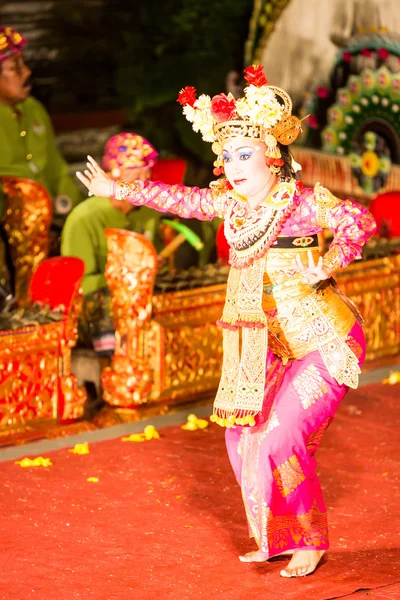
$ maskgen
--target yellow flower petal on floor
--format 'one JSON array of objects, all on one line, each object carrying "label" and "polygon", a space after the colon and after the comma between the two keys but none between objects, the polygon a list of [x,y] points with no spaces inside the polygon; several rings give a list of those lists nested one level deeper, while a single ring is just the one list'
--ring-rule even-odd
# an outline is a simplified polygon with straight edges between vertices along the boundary
[{"label": "yellow flower petal on floor", "polygon": [[391,372],[388,378],[383,380],[382,381],[383,384],[386,384],[393,385],[397,383],[400,383],[400,372],[398,371],[394,372]]},{"label": "yellow flower petal on floor", "polygon": [[87,482],[99,482],[99,479],[96,477],[89,477],[88,479],[87,477]]},{"label": "yellow flower petal on floor", "polygon": [[47,458],[39,457],[34,458],[36,459],[25,458],[20,461],[16,461],[15,464],[19,464],[20,466],[24,468],[29,467],[40,467],[38,466],[47,467],[52,466],[51,460]]},{"label": "yellow flower petal on floor", "polygon": [[195,414],[190,414],[187,418],[187,423],[181,426],[182,429],[190,431],[194,431],[200,429],[205,429],[207,428],[209,424],[207,420],[205,419],[198,419]]},{"label": "yellow flower petal on floor", "polygon": [[84,443],[76,444],[73,449],[70,449],[69,452],[76,454],[85,455],[83,454],[88,454],[90,453],[89,448],[89,446],[87,442]]},{"label": "yellow flower petal on floor", "polygon": [[156,429],[153,425],[149,425],[145,427],[144,432],[144,433],[146,440],[157,439],[159,439],[160,436]]},{"label": "yellow flower petal on floor", "polygon": [[121,440],[123,442],[142,442],[146,441],[146,439],[143,433],[139,433],[137,434],[131,434],[130,436],[126,437],[122,437]]},{"label": "yellow flower petal on floor", "polygon": [[145,427],[145,428],[143,433],[133,434],[129,435],[131,436],[121,438],[121,441],[126,442],[142,442],[160,438],[160,436],[156,429],[153,425],[149,425]]}]

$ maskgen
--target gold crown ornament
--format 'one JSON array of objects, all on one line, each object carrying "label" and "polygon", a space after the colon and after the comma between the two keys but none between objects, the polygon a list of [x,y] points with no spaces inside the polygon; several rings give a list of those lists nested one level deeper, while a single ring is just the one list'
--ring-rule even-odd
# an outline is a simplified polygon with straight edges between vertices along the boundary
[{"label": "gold crown ornament", "polygon": [[232,94],[220,94],[212,97],[202,94],[198,98],[194,87],[188,86],[181,90],[178,96],[178,101],[183,107],[183,113],[192,124],[193,130],[201,133],[203,140],[212,143],[212,150],[219,157],[214,164],[222,173],[222,145],[225,140],[233,138],[249,138],[259,140],[265,143],[267,147],[266,151],[267,161],[271,169],[279,170],[283,162],[278,144],[289,145],[296,140],[301,130],[301,121],[291,114],[292,110],[292,102],[290,97],[285,91],[278,87],[269,85],[262,66],[251,65],[244,70],[244,77],[248,85],[244,90],[244,97],[235,100]]}]

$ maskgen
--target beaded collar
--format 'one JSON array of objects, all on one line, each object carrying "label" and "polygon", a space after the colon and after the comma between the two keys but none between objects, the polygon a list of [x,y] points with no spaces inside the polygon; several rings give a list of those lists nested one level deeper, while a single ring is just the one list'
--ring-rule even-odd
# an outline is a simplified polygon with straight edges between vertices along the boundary
[{"label": "beaded collar", "polygon": [[295,179],[288,182],[279,182],[272,190],[266,199],[255,209],[249,209],[247,199],[231,190],[226,193],[232,201],[226,215],[224,227],[225,236],[230,246],[230,254],[229,261],[231,265],[240,268],[250,265],[256,259],[263,257],[275,240],[285,222],[297,205],[296,194],[297,189]]}]

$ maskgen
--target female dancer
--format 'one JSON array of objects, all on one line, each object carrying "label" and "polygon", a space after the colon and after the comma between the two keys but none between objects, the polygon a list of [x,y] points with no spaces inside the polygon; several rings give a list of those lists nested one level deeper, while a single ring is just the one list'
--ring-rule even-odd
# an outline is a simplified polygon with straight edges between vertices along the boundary
[{"label": "female dancer", "polygon": [[[328,546],[327,515],[316,471],[315,454],[322,436],[349,387],[356,388],[365,353],[365,343],[358,314],[352,303],[337,290],[332,275],[355,259],[361,258],[362,247],[375,229],[374,220],[366,209],[349,200],[341,201],[317,182],[313,189],[305,188],[297,181],[298,166],[287,149],[302,129],[299,120],[291,115],[292,105],[290,98],[283,90],[269,85],[261,67],[250,67],[245,70],[247,85],[244,97],[237,100],[224,94],[196,97],[195,88],[188,87],[181,91],[178,98],[186,117],[217,154],[215,175],[226,175],[206,189],[140,181],[129,183],[111,181],[90,156],[87,170],[77,175],[93,194],[129,200],[133,203],[204,220],[222,217],[230,250],[230,269],[225,307],[219,324],[223,329],[224,358],[221,379],[214,405],[213,421],[226,428],[226,440],[229,457],[241,489],[251,536],[255,539],[258,549],[239,558],[244,562],[260,562],[281,554],[292,554],[289,564],[280,574],[287,577],[308,575],[314,571]],[[324,257],[319,257],[317,235],[325,227],[334,232],[333,242]]]}]

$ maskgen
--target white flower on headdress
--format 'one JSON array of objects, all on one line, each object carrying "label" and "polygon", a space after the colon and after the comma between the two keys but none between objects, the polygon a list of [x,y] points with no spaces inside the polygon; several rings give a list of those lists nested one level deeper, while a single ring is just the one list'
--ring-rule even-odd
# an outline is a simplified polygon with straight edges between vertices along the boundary
[{"label": "white flower on headdress", "polygon": [[200,129],[202,136],[204,141],[213,141],[215,140],[215,136],[213,128],[213,122],[211,118],[208,118],[210,119],[204,121],[201,126]]},{"label": "white flower on headdress", "polygon": [[211,114],[211,98],[207,95],[203,94],[195,101],[193,111],[190,115],[193,116],[193,128],[195,132],[200,131],[204,140],[207,141],[214,141],[215,137],[213,131],[213,118]]},{"label": "white flower on headdress", "polygon": [[236,110],[239,116],[243,119],[248,117],[249,109],[249,105],[246,100],[245,98],[241,98],[237,100],[236,101]]},{"label": "white flower on headdress", "polygon": [[211,106],[211,100],[210,96],[203,94],[199,96],[199,98],[195,101],[194,105],[197,109],[204,110],[210,110]]},{"label": "white flower on headdress", "polygon": [[282,118],[282,108],[277,101],[275,105],[269,106],[264,108],[264,125],[268,128],[275,126],[278,121]]},{"label": "white flower on headdress", "polygon": [[193,123],[195,116],[196,111],[195,110],[193,107],[188,104],[182,108],[183,113],[187,119],[188,120]]},{"label": "white flower on headdress", "polygon": [[248,107],[247,116],[251,123],[253,123],[257,125],[263,125],[263,124],[265,120],[265,113],[262,107],[255,105],[254,106],[250,106]]},{"label": "white flower on headdress", "polygon": [[203,119],[201,123],[200,130],[204,141],[212,142],[215,141],[214,124],[214,120],[211,115],[211,112],[207,110],[207,111],[203,110]]},{"label": "white flower on headdress", "polygon": [[[207,118],[206,114],[203,113],[206,111],[202,111],[198,109],[195,112],[193,123],[193,129],[196,131],[202,130],[206,124]],[[210,114],[210,118],[211,120],[211,116]]]},{"label": "white flower on headdress", "polygon": [[214,142],[216,139],[212,126],[211,129],[208,131],[202,133],[202,139],[207,142]]},{"label": "white flower on headdress", "polygon": [[249,103],[257,103],[261,105],[270,104],[276,102],[275,96],[271,89],[267,86],[258,87],[251,85],[247,87],[246,86],[245,91],[246,97]]}]

